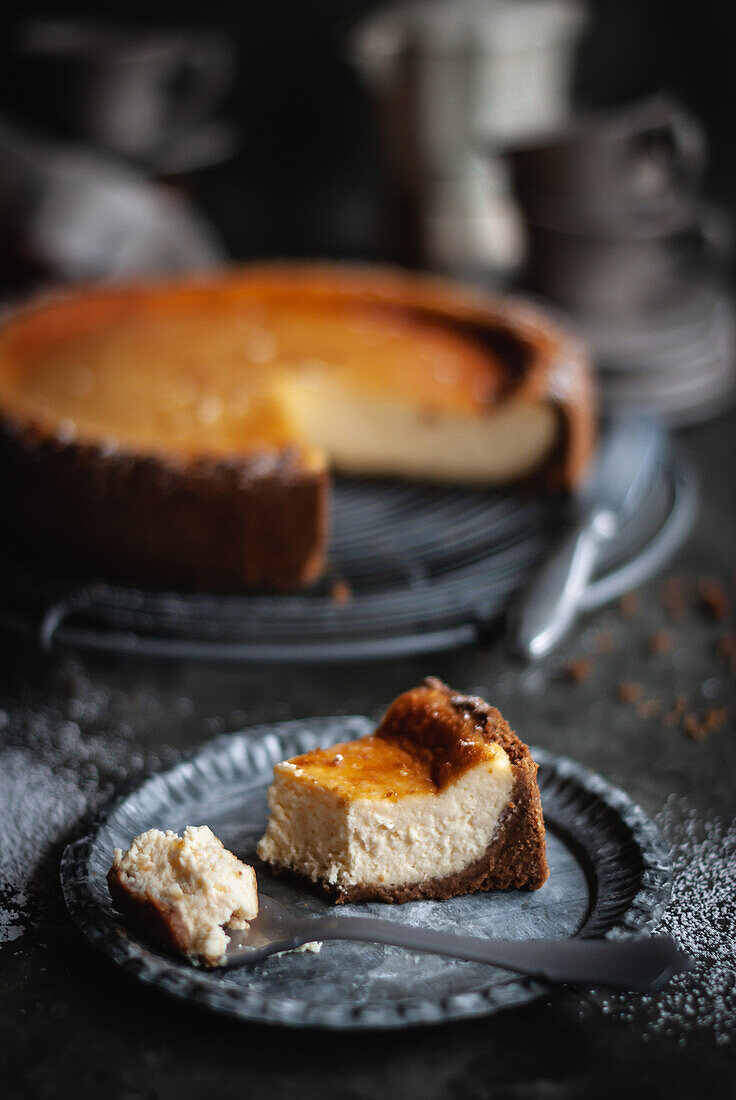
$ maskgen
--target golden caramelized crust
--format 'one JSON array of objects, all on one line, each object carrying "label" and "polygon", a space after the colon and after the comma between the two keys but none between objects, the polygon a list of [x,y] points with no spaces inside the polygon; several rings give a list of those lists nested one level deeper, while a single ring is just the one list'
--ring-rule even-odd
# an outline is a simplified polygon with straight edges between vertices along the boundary
[{"label": "golden caramelized crust", "polygon": [[189,457],[244,453],[269,444],[278,447],[298,443],[270,388],[276,375],[315,368],[335,369],[352,384],[422,404],[428,410],[483,411],[514,395],[531,400],[546,399],[559,407],[566,420],[564,483],[576,479],[591,450],[593,439],[592,391],[588,366],[581,349],[527,305],[482,294],[438,280],[373,268],[278,264],[229,271],[205,280],[88,290],[33,303],[7,320],[0,330],[0,411],[41,428],[72,427],[80,441],[118,441],[145,453],[172,451]]},{"label": "golden caramelized crust", "polygon": [[367,736],[357,740],[310,752],[294,758],[279,767],[289,766],[296,778],[313,782],[347,800],[362,798],[396,798],[419,794],[434,794],[435,788],[428,770],[411,752],[381,740],[374,736]]},{"label": "golden caramelized crust", "polygon": [[427,680],[424,684],[399,696],[389,708],[376,732],[376,737],[387,744],[408,752],[426,771],[437,789],[442,789],[469,768],[494,754],[484,735],[484,725],[474,722],[470,716],[454,707],[447,689],[436,680]]},{"label": "golden caramelized crust", "polygon": [[[296,778],[313,782],[346,800],[363,799],[381,799],[397,800],[406,796],[436,794],[468,768],[486,760],[491,763],[501,755],[497,746],[489,745],[479,737],[473,746],[469,740],[456,744],[451,736],[443,743],[438,737],[431,745],[420,734],[415,742],[409,733],[400,740],[382,736],[380,729],[377,734],[298,756],[287,763]],[[447,753],[444,767],[440,757],[443,752]]]},{"label": "golden caramelized crust", "polygon": [[437,788],[441,788],[485,757],[492,755],[493,746],[498,745],[505,751],[513,763],[517,763],[528,750],[511,730],[499,711],[479,698],[454,692],[437,678],[428,677],[421,685],[402,694],[390,706],[376,732],[376,736],[410,751],[415,758],[422,761]]},{"label": "golden caramelized crust", "polygon": [[421,685],[400,695],[390,706],[374,735],[300,755],[277,767],[289,769],[296,778],[313,782],[345,799],[380,798],[396,799],[411,795],[439,793],[468,770],[487,760],[491,764],[506,753],[513,762],[518,761],[520,743],[498,711],[478,699],[454,693],[437,679],[428,677]]},{"label": "golden caramelized crust", "polygon": [[279,293],[278,288],[245,283],[238,293],[226,293],[219,285],[201,286],[197,295],[167,288],[150,289],[149,293],[101,293],[31,309],[7,324],[0,334],[0,401],[6,408],[50,426],[70,425],[79,441],[110,440],[148,453],[175,452],[184,456],[243,454],[268,447],[279,449],[297,443],[309,452],[309,441],[300,441],[280,402],[279,389],[294,374],[327,378],[334,374],[358,392],[375,392],[432,409],[470,413],[494,405],[504,388],[505,373],[500,359],[468,333],[454,331],[440,320],[394,304],[363,304],[359,299],[317,298]]}]

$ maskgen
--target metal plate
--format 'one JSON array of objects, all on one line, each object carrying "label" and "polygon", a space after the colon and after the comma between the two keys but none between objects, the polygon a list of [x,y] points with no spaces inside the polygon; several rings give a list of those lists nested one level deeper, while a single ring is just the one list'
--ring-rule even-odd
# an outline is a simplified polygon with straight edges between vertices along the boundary
[{"label": "metal plate", "polygon": [[[366,718],[355,716],[282,723],[221,737],[199,749],[190,759],[152,778],[101,816],[86,836],[67,847],[60,866],[63,891],[71,917],[91,942],[138,979],[181,998],[240,1019],[286,1025],[338,1029],[393,1028],[480,1016],[528,1001],[545,992],[545,985],[485,965],[416,954],[380,945],[326,942],[319,955],[298,953],[270,959],[256,967],[226,973],[200,970],[148,944],[123,927],[109,897],[105,879],[114,847],[126,847],[134,836],[149,827],[180,829],[187,824],[208,824],[242,859],[251,860],[266,819],[266,791],[273,765],[286,757],[370,732],[374,725]],[[658,831],[636,804],[597,775],[562,757],[535,750],[548,837],[549,880],[541,890],[498,892],[394,906],[377,903],[345,906],[343,912],[361,911],[389,920],[474,935],[504,937],[621,935],[646,932],[656,924],[670,893],[670,860]],[[279,880],[261,877],[261,889],[301,912],[322,912],[326,902]]]}]

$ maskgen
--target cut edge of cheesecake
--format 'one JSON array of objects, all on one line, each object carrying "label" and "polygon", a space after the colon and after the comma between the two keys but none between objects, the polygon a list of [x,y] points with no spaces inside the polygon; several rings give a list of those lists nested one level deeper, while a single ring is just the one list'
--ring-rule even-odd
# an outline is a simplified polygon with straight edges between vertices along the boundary
[{"label": "cut edge of cheesecake", "polygon": [[[317,750],[276,766],[269,796],[272,817],[257,852],[269,870],[315,888],[336,903],[371,901],[399,903],[422,899],[444,899],[473,892],[513,888],[539,889],[548,877],[544,825],[537,779],[537,767],[527,746],[514,733],[498,711],[479,698],[457,694],[436,678],[428,678],[419,686],[399,696],[389,708],[374,735],[328,749]],[[411,810],[427,808],[430,831],[408,854],[421,867],[421,845],[425,847],[423,871],[413,878],[387,871],[388,879],[382,882],[380,864],[372,879],[349,881],[350,872],[317,860],[278,857],[279,845],[290,842],[284,832],[284,817],[289,815],[289,792],[297,784],[313,803],[306,813],[318,816],[335,812],[332,828],[342,819],[349,822],[350,804],[367,806],[362,819],[374,835],[371,843],[387,851],[386,836],[396,829],[397,804],[406,819],[400,828],[412,830]],[[457,822],[458,835],[472,827],[469,811],[477,821],[490,806],[491,824],[475,846],[475,854],[460,865],[431,874],[432,862],[442,862],[442,836]],[[349,781],[341,787],[336,768],[334,781],[329,770],[336,753],[349,764]],[[485,788],[482,774],[487,764],[500,776],[496,784]],[[300,836],[310,837],[313,823],[302,817],[298,826]],[[357,866],[366,864],[359,850],[363,838],[357,837]],[[420,800],[412,806],[412,795],[429,794],[431,802]],[[377,758],[371,741],[383,743]],[[478,801],[478,792],[488,800],[489,807]],[[280,805],[281,793],[286,792],[286,804]]]}]

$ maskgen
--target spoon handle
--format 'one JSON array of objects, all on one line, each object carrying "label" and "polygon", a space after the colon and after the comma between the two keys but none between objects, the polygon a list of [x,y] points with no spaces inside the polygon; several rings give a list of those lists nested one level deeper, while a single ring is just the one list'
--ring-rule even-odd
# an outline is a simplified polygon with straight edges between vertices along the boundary
[{"label": "spoon handle", "polygon": [[601,985],[634,991],[647,992],[659,988],[675,974],[688,968],[689,962],[669,936],[610,940],[577,938],[556,940],[488,940],[410,927],[380,919],[343,917],[310,921],[308,933],[299,936],[299,940],[352,940],[381,943],[466,960],[487,963],[532,977],[554,982]]},{"label": "spoon handle", "polygon": [[529,661],[546,656],[566,635],[579,611],[583,595],[593,573],[602,546],[616,531],[616,518],[609,509],[597,508],[582,517],[541,565],[530,585],[520,598],[510,615],[510,646],[514,653]]}]

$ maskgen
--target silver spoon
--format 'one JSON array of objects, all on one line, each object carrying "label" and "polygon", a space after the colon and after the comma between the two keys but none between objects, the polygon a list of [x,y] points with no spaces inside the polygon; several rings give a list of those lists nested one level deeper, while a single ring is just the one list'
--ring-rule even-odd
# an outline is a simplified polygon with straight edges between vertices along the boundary
[{"label": "silver spoon", "polygon": [[510,649],[526,660],[542,658],[551,652],[568,632],[581,609],[586,588],[605,547],[618,535],[621,527],[636,508],[653,478],[665,447],[665,436],[657,422],[648,417],[631,415],[612,418],[605,432],[593,469],[578,498],[578,514],[570,529],[551,553],[540,565],[526,590],[522,593],[509,613]]},{"label": "silver spoon", "polygon": [[259,894],[259,915],[247,931],[230,933],[230,941],[220,966],[228,969],[256,963],[273,954],[293,950],[313,941],[344,940],[381,943],[466,960],[486,963],[529,976],[554,982],[600,985],[647,993],[661,987],[674,975],[689,968],[690,960],[680,952],[669,936],[609,940],[575,938],[571,939],[497,940],[463,936],[408,926],[393,921],[364,917],[335,916],[317,917],[294,916],[268,895]]}]

